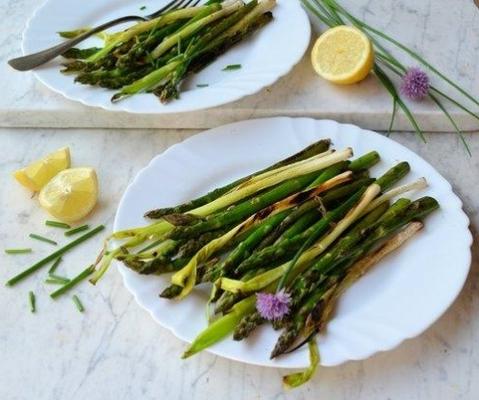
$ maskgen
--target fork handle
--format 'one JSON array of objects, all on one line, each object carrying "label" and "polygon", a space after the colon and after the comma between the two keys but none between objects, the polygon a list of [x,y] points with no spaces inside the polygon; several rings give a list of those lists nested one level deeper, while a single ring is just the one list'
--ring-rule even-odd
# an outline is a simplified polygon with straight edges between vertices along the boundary
[{"label": "fork handle", "polygon": [[103,24],[88,31],[74,38],[68,40],[60,44],[39,52],[9,60],[8,63],[11,67],[19,71],[28,71],[46,63],[51,60],[62,54],[79,43],[95,34],[103,31],[113,26],[126,22],[138,20],[146,20],[142,17],[136,16],[126,16]]}]

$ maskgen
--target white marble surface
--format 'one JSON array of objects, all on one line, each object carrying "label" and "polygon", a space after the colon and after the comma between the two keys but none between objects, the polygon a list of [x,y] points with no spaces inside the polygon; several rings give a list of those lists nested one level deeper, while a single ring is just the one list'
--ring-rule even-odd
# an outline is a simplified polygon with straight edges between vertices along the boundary
[{"label": "white marble surface", "polygon": [[[354,87],[344,88],[331,85],[320,79],[314,74],[307,57],[286,77],[257,95],[217,108],[181,115],[132,115],[121,113],[110,113],[100,109],[90,108],[63,98],[37,82],[31,73],[14,72],[5,61],[20,54],[21,34],[28,19],[39,2],[35,0],[0,0],[0,14],[4,17],[0,26],[0,76],[2,80],[2,95],[0,99],[0,127],[86,127],[109,128],[205,128],[249,118],[284,115],[335,119],[339,121],[355,123],[370,129],[387,129],[392,105],[389,97],[373,77]],[[354,0],[343,0],[344,4],[354,13],[407,44],[412,45],[436,66],[478,96],[479,92],[479,68],[476,61],[479,48],[479,11],[474,6],[472,0],[455,0],[452,7],[450,0]],[[451,127],[442,114],[429,103],[413,105],[422,128],[431,131],[449,131]],[[464,130],[477,129],[477,121],[452,107],[451,112]],[[401,114],[396,123],[396,130],[410,130],[409,122]],[[51,29],[61,29],[61,23]]]},{"label": "white marble surface", "polygon": [[[85,283],[75,290],[85,305],[85,314],[78,313],[68,295],[52,302],[48,297],[49,288],[43,284],[44,273],[39,273],[15,287],[0,289],[0,400],[57,400],[160,399],[183,400],[242,399],[421,400],[477,400],[479,393],[479,304],[478,298],[479,250],[476,242],[473,249],[473,266],[465,288],[458,299],[439,321],[419,337],[409,340],[391,352],[379,354],[365,361],[348,363],[339,367],[321,369],[313,382],[293,392],[284,393],[279,382],[283,371],[243,365],[204,353],[185,362],[179,358],[185,345],[151,319],[134,301],[122,284],[119,273],[111,270],[96,288]],[[30,242],[27,237],[29,232],[45,233],[63,240],[59,231],[42,226],[46,217],[29,194],[11,179],[11,172],[27,162],[63,145],[71,146],[74,166],[86,165],[98,168],[101,191],[100,205],[88,221],[92,225],[106,222],[110,227],[119,198],[129,181],[154,155],[195,132],[169,131],[164,135],[152,130],[127,130],[120,132],[101,130],[1,130],[0,135],[0,244],[1,256],[0,282],[4,282],[31,262],[52,249],[47,244]],[[464,201],[466,211],[472,219],[474,235],[477,239],[479,183],[479,135],[467,135],[474,156],[468,159],[454,134],[427,135],[428,145],[421,144],[411,132],[392,136],[431,162],[452,184]],[[98,237],[67,255],[58,272],[70,276],[91,262],[101,243]],[[32,255],[4,256],[3,247],[32,245],[35,251]],[[37,295],[37,314],[31,314],[28,309],[27,292],[33,289]]]}]

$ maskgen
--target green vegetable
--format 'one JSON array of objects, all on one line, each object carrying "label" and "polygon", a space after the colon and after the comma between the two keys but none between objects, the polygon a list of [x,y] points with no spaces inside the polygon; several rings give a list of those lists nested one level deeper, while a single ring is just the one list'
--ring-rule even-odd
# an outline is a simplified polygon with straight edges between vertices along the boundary
[{"label": "green vegetable", "polygon": [[29,291],[29,299],[30,309],[31,313],[35,313],[36,311],[36,303],[35,294],[31,291]]},{"label": "green vegetable", "polygon": [[50,275],[53,274],[56,270],[58,266],[61,262],[62,261],[62,257],[58,257],[54,262],[48,271],[49,276]]},{"label": "green vegetable", "polygon": [[64,233],[66,237],[67,236],[71,236],[89,229],[89,225],[85,225],[75,228],[69,230]]},{"label": "green vegetable", "polygon": [[224,70],[221,71],[229,71],[238,70],[242,68],[242,65],[240,64],[231,64],[233,65],[229,65],[222,69]]},{"label": "green vegetable", "polygon": [[38,270],[42,267],[47,264],[51,261],[56,259],[67,252],[71,249],[77,246],[95,235],[104,229],[104,225],[101,225],[86,233],[80,237],[74,240],[36,263],[27,269],[23,271],[6,282],[6,286],[12,286],[19,282]]},{"label": "green vegetable", "polygon": [[61,287],[52,293],[51,292],[50,297],[54,299],[58,297],[71,289],[85,279],[94,272],[94,266],[89,266],[78,275],[73,278],[66,283]]},{"label": "green vegetable", "polygon": [[29,237],[36,240],[51,244],[56,246],[58,244],[57,242],[43,236],[35,234],[31,233],[33,234],[29,234]]},{"label": "green vegetable", "polygon": [[84,308],[80,300],[77,295],[73,295],[72,298],[73,301],[79,312],[83,313],[84,312]]},{"label": "green vegetable", "polygon": [[30,248],[19,248],[17,249],[6,249],[4,250],[6,254],[22,254],[31,253],[32,251],[32,249]]},{"label": "green vegetable", "polygon": [[45,223],[46,227],[47,226],[55,227],[65,229],[70,229],[71,227],[71,226],[65,223],[56,221],[48,220],[46,220]]}]

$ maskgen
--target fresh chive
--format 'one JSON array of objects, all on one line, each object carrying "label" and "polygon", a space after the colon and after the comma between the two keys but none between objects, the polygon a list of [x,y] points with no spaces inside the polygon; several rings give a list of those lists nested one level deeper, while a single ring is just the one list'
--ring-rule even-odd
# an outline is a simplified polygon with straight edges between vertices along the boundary
[{"label": "fresh chive", "polygon": [[141,10],[143,11],[144,10],[148,7],[145,6],[141,6],[140,9]]},{"label": "fresh chive", "polygon": [[65,236],[70,236],[78,233],[88,229],[89,227],[89,225],[84,225],[79,227],[78,227],[64,232]]},{"label": "fresh chive", "polygon": [[62,260],[62,257],[58,257],[54,262],[48,271],[49,276],[50,275],[53,274]]},{"label": "fresh chive", "polygon": [[164,241],[164,239],[160,239],[160,240],[155,241],[143,248],[137,252],[139,254],[147,251],[155,247]]},{"label": "fresh chive", "polygon": [[71,227],[71,226],[65,223],[57,221],[47,220],[46,219],[45,224],[46,226],[55,227],[65,229],[70,229]]},{"label": "fresh chive", "polygon": [[242,65],[240,64],[232,64],[227,66],[222,70],[225,71],[229,71],[238,70],[242,68]]},{"label": "fresh chive", "polygon": [[73,294],[72,299],[77,308],[79,312],[83,313],[84,312],[84,308],[80,300],[77,295],[74,295]]},{"label": "fresh chive", "polygon": [[45,281],[46,284],[61,285],[65,285],[63,284],[67,283],[61,280],[57,280],[59,279],[48,277]]},{"label": "fresh chive", "polygon": [[20,254],[31,253],[32,251],[32,249],[30,248],[20,248],[18,249],[6,249],[4,250],[6,254]]},{"label": "fresh chive", "polygon": [[35,313],[36,309],[36,301],[34,293],[31,291],[29,291],[29,299],[30,309],[31,313]]},{"label": "fresh chive", "polygon": [[57,281],[63,283],[61,284],[65,284],[71,281],[69,279],[65,277],[60,276],[53,274],[49,274],[48,279],[53,279]]},{"label": "fresh chive", "polygon": [[50,297],[54,299],[58,297],[66,292],[75,286],[94,272],[94,265],[91,265],[80,273],[80,274],[73,278],[67,283],[52,293],[51,292]]},{"label": "fresh chive", "polygon": [[196,85],[198,88],[202,88],[209,87],[209,84],[198,84]]},{"label": "fresh chive", "polygon": [[29,234],[29,237],[33,239],[37,240],[54,245],[57,245],[58,243],[50,239],[40,235],[35,234],[31,233],[33,234]]},{"label": "fresh chive", "polygon": [[38,270],[46,264],[64,254],[69,250],[75,247],[88,239],[92,237],[104,229],[104,225],[101,225],[88,232],[59,249],[43,259],[39,261],[27,269],[23,271],[6,282],[6,286],[12,286]]}]

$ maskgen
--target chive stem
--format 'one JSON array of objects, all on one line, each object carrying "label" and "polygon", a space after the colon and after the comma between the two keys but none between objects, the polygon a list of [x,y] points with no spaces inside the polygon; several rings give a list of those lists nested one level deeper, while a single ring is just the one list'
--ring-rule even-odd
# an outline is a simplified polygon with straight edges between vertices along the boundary
[{"label": "chive stem", "polygon": [[36,304],[35,293],[34,295],[33,291],[29,291],[29,299],[30,309],[31,313],[35,313],[36,309]]},{"label": "chive stem", "polygon": [[52,293],[51,292],[50,297],[54,299],[58,297],[66,292],[75,286],[83,280],[93,273],[95,268],[94,265],[92,265],[88,267],[75,277],[73,278],[67,283]]},{"label": "chive stem", "polygon": [[83,313],[84,312],[84,308],[80,300],[77,295],[74,295],[73,294],[72,299],[77,308],[79,312]]},{"label": "chive stem", "polygon": [[57,221],[50,220],[46,220],[45,223],[46,226],[55,227],[65,229],[70,229],[71,227],[71,226],[65,223]]},{"label": "chive stem", "polygon": [[38,270],[46,264],[64,254],[69,250],[75,247],[88,239],[92,237],[104,229],[104,225],[101,225],[88,232],[59,249],[43,259],[39,261],[27,269],[23,271],[6,282],[6,286],[12,286]]},{"label": "chive stem", "polygon": [[19,248],[17,249],[6,249],[4,250],[6,254],[22,254],[31,253],[32,251],[32,249],[30,248]]},{"label": "chive stem", "polygon": [[29,233],[29,237],[33,239],[47,243],[54,245],[55,245],[59,244],[57,242],[43,236],[36,234],[31,233],[30,235]]},{"label": "chive stem", "polygon": [[232,65],[228,65],[221,71],[227,71],[238,70],[242,68],[242,65],[240,64],[230,64]]},{"label": "chive stem", "polygon": [[58,257],[54,262],[48,271],[49,276],[50,275],[53,274],[62,260],[62,257]]},{"label": "chive stem", "polygon": [[89,225],[84,225],[79,227],[71,229],[65,232],[64,233],[65,236],[69,236],[74,235],[78,233],[86,230],[89,229]]},{"label": "chive stem", "polygon": [[55,278],[51,277],[48,277],[45,281],[46,284],[60,285],[64,285],[68,282],[62,281],[64,280],[59,280]]},{"label": "chive stem", "polygon": [[65,277],[53,274],[49,274],[48,278],[51,279],[53,279],[63,283],[64,284],[65,284],[71,281],[69,279]]}]

